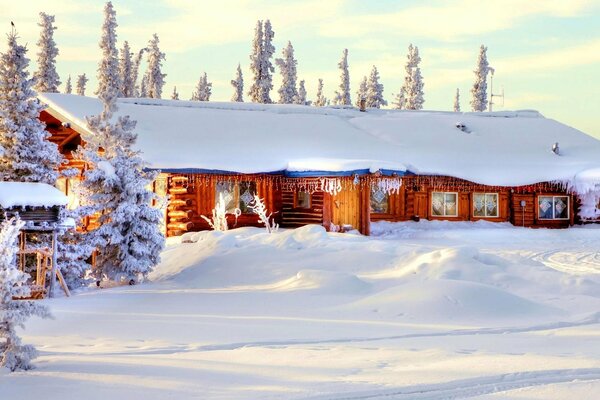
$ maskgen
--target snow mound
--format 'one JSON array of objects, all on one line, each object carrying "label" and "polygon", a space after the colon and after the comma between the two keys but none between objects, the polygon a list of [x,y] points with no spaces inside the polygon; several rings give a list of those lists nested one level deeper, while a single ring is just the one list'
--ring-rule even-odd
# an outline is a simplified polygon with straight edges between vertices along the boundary
[{"label": "snow mound", "polygon": [[277,288],[278,291],[311,290],[320,294],[347,295],[363,294],[370,290],[370,285],[356,276],[348,273],[335,271],[315,270],[301,270],[293,277],[280,283]]}]

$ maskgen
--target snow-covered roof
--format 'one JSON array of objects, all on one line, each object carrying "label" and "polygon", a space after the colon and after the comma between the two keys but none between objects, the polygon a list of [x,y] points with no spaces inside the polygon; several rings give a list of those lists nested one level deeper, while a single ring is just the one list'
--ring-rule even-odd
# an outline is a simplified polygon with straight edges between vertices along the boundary
[{"label": "snow-covered roof", "polygon": [[42,207],[63,206],[67,204],[68,200],[66,195],[56,188],[50,185],[42,183],[8,182],[0,182],[0,207],[7,208],[22,206]]},{"label": "snow-covered roof", "polygon": [[[582,132],[532,111],[481,113],[464,113],[420,111],[374,110],[360,113],[357,109],[322,108],[294,105],[268,105],[248,103],[200,102],[145,99],[119,99],[119,115],[129,115],[137,121],[138,147],[151,167],[166,170],[215,170],[249,173],[284,171],[335,171],[378,170],[409,171],[414,173],[448,175],[484,184],[513,186],[545,181],[569,180],[582,171],[600,167],[600,141]],[[100,113],[101,105],[98,99],[64,94],[41,94],[40,99],[49,105],[48,112],[63,121],[69,121],[76,130],[86,130],[85,117]],[[552,144],[559,142],[559,156],[552,151]]]}]

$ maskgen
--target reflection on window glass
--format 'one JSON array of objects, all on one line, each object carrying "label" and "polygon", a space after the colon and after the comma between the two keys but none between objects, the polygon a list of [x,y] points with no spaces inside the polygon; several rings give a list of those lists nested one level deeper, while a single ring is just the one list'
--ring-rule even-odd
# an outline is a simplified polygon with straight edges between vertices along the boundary
[{"label": "reflection on window glass", "polygon": [[380,188],[376,185],[371,187],[371,197],[370,201],[371,213],[388,213],[389,209],[389,194],[385,191]]},{"label": "reflection on window glass", "polygon": [[300,208],[310,208],[311,206],[311,202],[310,193],[306,191],[298,191],[297,194],[296,199],[296,203],[295,207]]},{"label": "reflection on window glass", "polygon": [[498,193],[475,193],[473,196],[473,215],[476,217],[498,217]]},{"label": "reflection on window glass", "polygon": [[457,193],[439,192],[432,192],[432,216],[458,216],[457,207],[458,206],[457,199]]},{"label": "reflection on window glass", "polygon": [[215,205],[219,200],[221,195],[226,206],[226,213],[233,213],[237,207],[240,209],[242,213],[251,213],[253,212],[250,206],[256,193],[256,183],[252,181],[242,182],[237,183],[231,182],[217,182],[215,196]]},{"label": "reflection on window glass", "polygon": [[569,200],[568,196],[538,196],[538,215],[539,219],[569,219]]}]

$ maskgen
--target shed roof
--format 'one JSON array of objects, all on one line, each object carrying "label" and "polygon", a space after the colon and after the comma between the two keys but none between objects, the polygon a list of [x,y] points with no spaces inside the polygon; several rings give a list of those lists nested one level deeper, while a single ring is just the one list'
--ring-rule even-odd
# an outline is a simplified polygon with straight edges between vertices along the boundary
[{"label": "shed roof", "polygon": [[[227,171],[241,173],[264,173],[280,171],[309,174],[318,170],[320,174],[383,170],[427,174],[448,175],[484,184],[514,186],[546,181],[571,180],[582,171],[600,167],[600,141],[582,132],[533,111],[462,113],[426,111],[369,110],[363,114],[356,109],[291,105],[270,105],[247,103],[177,101],[176,100],[136,99],[118,99],[119,115],[128,115],[137,122],[138,146],[150,167],[170,171]],[[48,104],[48,112],[62,121],[69,121],[75,129],[83,132],[87,130],[85,117],[101,112],[101,102],[95,98],[63,94],[40,94],[41,100]],[[555,142],[559,142],[560,156],[550,150]]]},{"label": "shed roof", "polygon": [[56,188],[50,185],[42,183],[16,182],[6,182],[0,182],[0,207],[6,209],[14,207],[22,207],[26,206],[39,207],[63,206],[67,204],[68,200],[66,195]]}]

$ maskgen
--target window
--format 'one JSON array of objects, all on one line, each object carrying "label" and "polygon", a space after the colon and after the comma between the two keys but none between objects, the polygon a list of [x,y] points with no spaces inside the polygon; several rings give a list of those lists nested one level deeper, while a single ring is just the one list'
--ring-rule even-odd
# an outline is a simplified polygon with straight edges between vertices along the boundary
[{"label": "window", "polygon": [[473,193],[473,213],[474,217],[480,217],[484,218],[497,217],[499,216],[498,211],[498,193]]},{"label": "window", "polygon": [[538,215],[539,219],[569,219],[569,196],[538,196]]},{"label": "window", "polygon": [[296,199],[295,208],[302,208],[306,209],[311,208],[311,196],[309,192],[305,191],[297,191],[296,194]]},{"label": "window", "polygon": [[217,182],[216,189],[215,203],[218,203],[220,196],[222,196],[225,203],[227,213],[233,213],[237,207],[240,209],[242,213],[252,213],[252,210],[250,206],[256,193],[256,183],[252,181],[245,182],[240,182],[236,183],[232,182]]},{"label": "window", "polygon": [[384,213],[384,214],[389,212],[389,194],[377,185],[371,187],[370,203],[371,213]]},{"label": "window", "polygon": [[452,216],[454,217],[458,215],[457,208],[458,197],[458,193],[446,192],[432,192],[432,216]]}]

